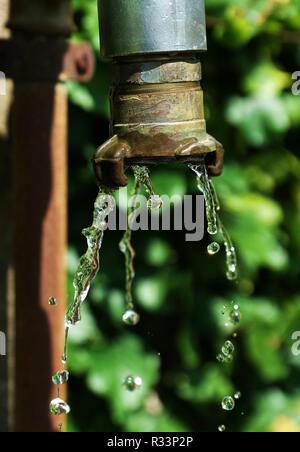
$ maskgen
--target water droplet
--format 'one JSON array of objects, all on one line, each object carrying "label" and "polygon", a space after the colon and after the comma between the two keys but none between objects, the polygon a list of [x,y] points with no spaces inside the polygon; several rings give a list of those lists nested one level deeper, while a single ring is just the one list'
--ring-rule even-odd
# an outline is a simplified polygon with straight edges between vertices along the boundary
[{"label": "water droplet", "polygon": [[56,298],[52,297],[50,297],[48,301],[48,305],[51,306],[57,306],[58,304],[58,302]]},{"label": "water droplet", "polygon": [[233,355],[230,355],[225,357],[225,361],[223,362],[228,363],[232,363],[233,361]]},{"label": "water droplet", "polygon": [[207,251],[210,256],[216,255],[220,250],[220,245],[216,242],[211,243],[208,247],[207,250]]},{"label": "water droplet", "polygon": [[133,310],[127,310],[124,314],[122,319],[125,324],[130,326],[134,326],[138,324],[140,319],[140,317],[138,313]]},{"label": "water droplet", "polygon": [[71,410],[69,405],[61,399],[59,398],[55,398],[57,399],[52,400],[50,404],[50,412],[56,416],[59,416],[65,414],[69,414]]},{"label": "water droplet", "polygon": [[73,282],[74,290],[74,299],[67,312],[66,319],[66,327],[73,326],[81,320],[81,314],[80,310],[81,306],[86,299],[90,289],[91,283],[98,273],[100,264],[99,254],[102,244],[104,236],[104,232],[100,225],[103,225],[110,213],[114,210],[115,202],[109,190],[101,188],[94,204],[93,221],[92,226],[83,230],[83,234],[87,239],[87,243],[88,247],[86,252],[80,259],[77,271],[76,271]]},{"label": "water droplet", "polygon": [[107,221],[101,221],[99,224],[99,228],[103,230],[106,230],[108,224]]},{"label": "water droplet", "polygon": [[229,281],[233,281],[237,280],[238,276],[237,270],[236,269],[232,270],[233,269],[229,270],[226,274],[226,276]]},{"label": "water droplet", "polygon": [[63,363],[65,365],[66,364],[68,359],[66,354],[63,354],[61,358],[62,365]]},{"label": "water droplet", "polygon": [[233,354],[235,349],[235,348],[232,342],[227,340],[222,348],[222,353],[227,357]]},{"label": "water droplet", "polygon": [[218,354],[216,358],[218,362],[223,363],[225,362],[225,358],[223,354]]},{"label": "water droplet", "polygon": [[189,165],[190,169],[196,174],[197,178],[197,185],[200,192],[204,195],[206,212],[207,222],[208,223],[207,230],[210,235],[216,235],[218,232],[218,226],[217,221],[218,223],[216,208],[217,208],[216,201],[212,192],[211,187],[212,181],[211,184],[204,161],[201,165]]},{"label": "water droplet", "polygon": [[215,235],[219,232],[218,231],[217,227],[213,224],[209,224],[207,230],[210,235]]},{"label": "water droplet", "polygon": [[143,383],[142,384],[142,380],[139,376],[133,377],[135,376],[128,376],[123,380],[123,384],[126,389],[131,392],[132,392],[141,388]]},{"label": "water droplet", "polygon": [[234,399],[238,400],[241,399],[242,395],[243,394],[239,391],[235,393],[234,398]]},{"label": "water droplet", "polygon": [[234,410],[235,406],[235,400],[230,396],[225,396],[222,402],[222,406],[223,410],[227,411],[231,411]]},{"label": "water droplet", "polygon": [[52,376],[52,380],[53,384],[57,385],[61,385],[67,383],[69,379],[69,373],[67,370],[63,370],[56,373]]},{"label": "water droplet", "polygon": [[225,425],[221,425],[218,427],[218,431],[221,432],[221,433],[226,431],[226,426]]},{"label": "water droplet", "polygon": [[232,363],[233,359],[233,355],[230,355],[226,356],[222,353],[221,352],[218,356],[217,354],[217,361],[221,363],[225,363],[228,364]]},{"label": "water droplet", "polygon": [[234,309],[230,312],[229,316],[230,322],[234,325],[238,325],[240,323],[241,319],[241,312],[235,309]]},{"label": "water droplet", "polygon": [[153,210],[158,210],[162,207],[163,203],[163,202],[160,196],[158,195],[152,195],[149,199],[147,205],[148,209]]}]

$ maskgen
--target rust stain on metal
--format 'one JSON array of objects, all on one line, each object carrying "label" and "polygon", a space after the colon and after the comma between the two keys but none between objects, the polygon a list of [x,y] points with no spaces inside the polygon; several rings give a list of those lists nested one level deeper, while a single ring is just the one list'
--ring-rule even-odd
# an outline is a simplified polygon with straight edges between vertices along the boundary
[{"label": "rust stain on metal", "polygon": [[[61,368],[61,357],[64,338],[64,319],[66,304],[65,260],[67,220],[67,93],[63,83],[67,78],[82,81],[88,80],[93,76],[94,64],[92,50],[88,44],[69,44],[65,39],[74,28],[70,0],[13,0],[11,4],[9,25],[12,32],[9,40],[0,39],[0,60],[6,75],[14,80],[14,102],[11,115],[14,186],[13,190],[15,227],[14,232],[14,263],[16,306],[15,313],[16,318],[14,402],[14,431],[25,432],[59,432],[58,420],[49,413],[49,402],[58,395],[51,381],[52,374]],[[60,301],[55,308],[48,306],[48,300],[51,295]],[[61,397],[66,398],[66,387],[61,387]]]},{"label": "rust stain on metal", "polygon": [[4,71],[7,77],[12,78],[16,81],[29,81],[33,80],[41,82],[75,80],[84,82],[90,80],[93,76],[95,68],[95,61],[93,52],[89,43],[67,43],[65,39],[61,38],[49,38],[41,36],[35,37],[25,40],[19,36],[8,39],[0,39],[0,52],[1,70]]},{"label": "rust stain on metal", "polygon": [[[51,375],[61,367],[60,357],[64,336],[63,322],[66,296],[65,285],[65,253],[66,247],[67,189],[66,158],[67,102],[65,88],[61,83],[54,86],[50,84],[30,83],[15,86],[15,101],[13,119],[14,185],[15,213],[15,240],[16,304],[16,362],[15,431],[35,432],[57,431],[57,420],[50,416],[48,410],[50,400],[56,396],[56,390],[51,384]],[[61,303],[53,309],[48,306],[49,296],[55,296]],[[62,387],[62,398],[66,390]]]},{"label": "rust stain on metal", "polygon": [[13,0],[11,3],[10,17],[8,25],[11,30],[36,33],[44,35],[63,35],[67,36],[75,30],[74,23],[72,17],[71,4],[70,0]]},{"label": "rust stain on metal", "polygon": [[198,61],[189,61],[135,63],[123,64],[117,69],[116,84],[112,90],[111,99],[111,130],[115,136],[97,150],[93,160],[96,177],[100,184],[115,186],[124,186],[128,182],[125,173],[127,166],[134,164],[153,164],[177,162],[186,163],[206,160],[209,173],[215,177],[222,172],[224,157],[224,150],[221,144],[207,134],[203,102],[203,92],[200,84],[201,66]]}]

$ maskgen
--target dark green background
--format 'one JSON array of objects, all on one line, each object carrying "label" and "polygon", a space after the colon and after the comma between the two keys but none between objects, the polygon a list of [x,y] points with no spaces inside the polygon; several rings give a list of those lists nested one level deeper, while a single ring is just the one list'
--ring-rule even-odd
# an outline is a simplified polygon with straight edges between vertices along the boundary
[{"label": "dark green background", "polygon": [[[72,409],[69,424],[69,431],[217,431],[218,425],[225,423],[228,431],[300,431],[300,388],[299,379],[300,357],[292,354],[292,333],[300,330],[300,208],[300,161],[299,156],[300,98],[291,94],[292,73],[300,69],[300,3],[295,0],[207,0],[209,51],[202,56],[206,111],[208,131],[221,141],[226,149],[226,165],[224,173],[216,182],[223,209],[223,218],[237,247],[240,261],[240,281],[236,287],[225,280],[224,253],[210,259],[206,253],[207,240],[199,243],[186,243],[182,233],[138,233],[135,237],[137,276],[135,286],[135,301],[142,320],[134,330],[124,327],[121,321],[124,302],[124,272],[123,257],[118,250],[119,233],[107,233],[102,253],[102,268],[85,305],[83,323],[73,331],[70,348],[70,398]],[[72,299],[72,276],[86,244],[80,230],[91,223],[93,204],[97,191],[90,163],[94,150],[108,138],[108,114],[109,66],[99,60],[98,30],[96,0],[73,0],[78,31],[74,39],[90,40],[98,59],[96,76],[90,84],[69,83],[70,111],[70,228],[68,296]],[[233,365],[220,365],[215,359],[223,343],[230,335],[221,312],[223,304],[233,300],[241,305],[243,319],[236,344],[237,350]],[[196,190],[193,178],[184,167],[161,167],[152,172],[155,190],[160,194],[191,193]],[[236,389],[244,395],[232,413],[227,414],[219,407],[223,396],[233,394]],[[142,376],[144,384],[140,391],[129,393],[119,383],[128,374]]]}]

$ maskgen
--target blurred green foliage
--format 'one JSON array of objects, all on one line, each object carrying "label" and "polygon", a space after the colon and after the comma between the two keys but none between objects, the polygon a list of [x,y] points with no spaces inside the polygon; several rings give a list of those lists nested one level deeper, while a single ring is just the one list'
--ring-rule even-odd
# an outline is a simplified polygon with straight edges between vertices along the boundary
[{"label": "blurred green foliage", "polygon": [[[202,57],[208,130],[225,144],[227,153],[224,175],[216,181],[223,208],[223,217],[239,251],[241,279],[237,287],[227,283],[224,276],[224,256],[209,258],[206,253],[207,242],[186,243],[182,233],[137,233],[135,237],[137,278],[135,285],[135,299],[142,323],[133,330],[126,328],[121,323],[124,301],[124,268],[122,255],[118,251],[119,232],[106,234],[102,255],[102,269],[84,309],[84,322],[72,332],[70,348],[70,365],[73,376],[70,386],[70,396],[73,409],[69,429],[73,431],[216,431],[219,424],[224,423],[229,431],[300,431],[300,393],[299,380],[300,358],[292,355],[292,332],[300,330],[300,161],[299,157],[300,97],[291,95],[292,73],[300,69],[300,3],[294,0],[207,0],[209,52]],[[92,207],[96,192],[90,161],[93,152],[108,136],[108,108],[109,68],[99,58],[96,0],[73,0],[78,29],[74,40],[87,39],[93,44],[98,61],[95,79],[87,85],[70,82],[70,210],[69,297],[72,298],[72,276],[86,243],[79,231],[91,223]],[[221,345],[231,333],[224,325],[222,306],[232,300],[242,305],[243,319],[236,341],[237,349],[234,363],[224,366],[215,361]],[[183,167],[162,167],[153,171],[153,180],[157,193],[186,193],[195,191],[194,180]],[[232,414],[223,413],[220,407],[221,398],[241,390],[243,397]],[[121,386],[122,377],[130,374],[142,376],[144,384],[140,391],[129,393]]]}]

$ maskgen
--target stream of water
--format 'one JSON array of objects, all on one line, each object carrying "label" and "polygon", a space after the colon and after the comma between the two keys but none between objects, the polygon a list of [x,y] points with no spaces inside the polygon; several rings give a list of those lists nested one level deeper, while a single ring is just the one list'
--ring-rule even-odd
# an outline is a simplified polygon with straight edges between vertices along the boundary
[{"label": "stream of water", "polygon": [[[115,202],[111,191],[101,188],[95,202],[92,226],[83,230],[83,234],[87,240],[87,251],[80,259],[78,268],[75,274],[73,283],[74,289],[74,298],[67,311],[65,319],[65,341],[62,359],[63,369],[52,375],[52,381],[57,387],[57,398],[50,403],[50,412],[57,416],[70,413],[70,406],[60,398],[60,385],[66,384],[69,379],[69,373],[66,367],[68,359],[67,350],[69,329],[81,321],[81,307],[88,295],[91,285],[99,270],[100,264],[100,252],[109,215],[115,207]],[[125,258],[125,312],[123,316],[123,321],[126,325],[133,326],[137,325],[140,319],[139,314],[135,311],[133,296],[133,286],[135,275],[134,263],[135,253],[132,243],[132,225],[135,219],[134,215],[136,206],[134,200],[140,193],[142,186],[147,192],[149,209],[160,209],[162,205],[161,197],[154,192],[148,167],[133,166],[134,182],[132,205],[128,210],[128,225],[119,246]],[[220,203],[214,185],[207,172],[204,162],[199,165],[189,165],[190,169],[196,174],[196,180],[198,189],[205,199],[207,223],[207,228],[209,235],[215,237],[207,249],[208,254],[212,256],[218,253],[221,247],[216,238],[220,236],[226,252],[226,275],[229,281],[235,281],[238,277],[236,251],[231,239],[220,218]],[[228,339],[216,359],[221,363],[228,363],[232,362],[235,350],[234,344]],[[239,306],[230,304],[224,307],[224,314],[228,313],[227,325],[237,325],[240,320]],[[142,379],[138,376],[126,376],[122,383],[127,391],[133,391],[142,387]],[[241,396],[240,392],[232,396],[226,396],[222,401],[222,409],[226,411],[232,411],[235,407],[236,402]],[[55,298],[51,297],[48,302],[50,306],[56,306],[57,302]],[[227,428],[222,424],[217,430],[224,432]]]},{"label": "stream of water", "polygon": [[[228,280],[233,281],[237,280],[238,276],[237,259],[236,250],[227,231],[222,222],[220,216],[220,211],[221,209],[219,200],[212,180],[209,177],[204,162],[200,165],[189,165],[190,169],[196,174],[197,185],[199,190],[203,195],[205,200],[207,221],[208,225],[207,230],[211,236],[215,236],[219,233],[221,235],[221,239],[224,245],[226,253],[226,265],[227,267],[226,276]],[[218,253],[220,249],[220,246],[218,242],[214,241],[208,246],[208,254],[213,255]]]}]

